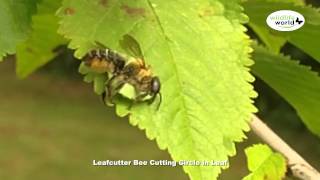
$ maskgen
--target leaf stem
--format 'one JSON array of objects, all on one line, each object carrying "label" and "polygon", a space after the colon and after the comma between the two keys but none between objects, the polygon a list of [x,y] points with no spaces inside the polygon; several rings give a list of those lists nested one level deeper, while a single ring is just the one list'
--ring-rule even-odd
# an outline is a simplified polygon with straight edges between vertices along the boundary
[{"label": "leaf stem", "polygon": [[291,171],[293,175],[294,176],[300,179],[305,180],[319,180],[320,178],[320,173],[314,168],[305,160],[294,150],[283,140],[273,131],[264,123],[263,123],[261,119],[255,115],[254,115],[250,124],[252,131],[266,143],[272,147],[274,149],[283,155],[287,159],[288,167]]}]

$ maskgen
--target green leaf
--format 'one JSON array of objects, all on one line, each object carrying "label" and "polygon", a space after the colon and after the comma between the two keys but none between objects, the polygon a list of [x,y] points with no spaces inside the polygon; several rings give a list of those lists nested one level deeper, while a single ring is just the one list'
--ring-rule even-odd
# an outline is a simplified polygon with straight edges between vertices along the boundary
[{"label": "green leaf", "polygon": [[[236,153],[234,142],[240,142],[245,136],[243,132],[249,130],[248,122],[255,111],[251,98],[257,96],[250,84],[254,79],[248,71],[252,62],[249,58],[248,54],[251,50],[248,37],[244,34],[245,28],[240,24],[247,19],[241,12],[241,8],[236,1],[200,0],[196,3],[191,0],[166,1],[160,0],[119,0],[100,1],[70,0],[65,0],[58,14],[62,19],[59,32],[71,40],[70,47],[77,49],[76,56],[80,58],[92,47],[93,42],[97,41],[113,49],[123,53],[125,52],[121,45],[124,37],[129,35],[139,43],[146,62],[150,65],[155,75],[159,76],[162,84],[161,91],[163,98],[159,111],[157,108],[158,98],[154,104],[142,103],[135,104],[130,110],[130,123],[146,131],[148,139],[155,139],[161,149],[167,149],[174,160],[225,160]],[[221,167],[213,166],[184,166],[184,169],[192,179],[215,179],[221,171]],[[117,106],[117,113],[124,117],[126,103],[119,102]]]},{"label": "green leaf", "polygon": [[244,177],[243,180],[278,180],[282,179],[285,175],[286,171],[286,160],[281,154],[272,152],[272,151],[267,145],[257,144],[245,149],[245,151],[247,158],[248,163],[248,167],[251,172],[248,176]]},{"label": "green leaf", "polygon": [[317,73],[310,70],[310,68],[303,65],[300,65],[298,61],[291,60],[290,58],[282,55],[275,54],[262,47],[256,47],[252,58],[255,60],[255,64],[252,68],[254,74],[264,81],[276,91],[295,108],[297,112],[303,121],[310,130],[314,133],[320,136],[320,120],[319,122],[320,113],[319,109],[320,105],[320,78]]},{"label": "green leaf", "polygon": [[107,76],[104,74],[96,74],[96,77],[95,75],[93,81],[94,85],[94,92],[99,95],[100,95],[104,92],[105,88],[105,83],[107,79]]},{"label": "green leaf", "polygon": [[38,8],[39,13],[32,17],[32,26],[33,30],[29,38],[24,42],[18,46],[17,51],[17,58],[16,71],[18,76],[22,78],[26,77],[28,75],[54,58],[56,54],[53,49],[59,45],[66,43],[65,39],[57,33],[58,25],[58,18],[54,14],[60,5],[60,1],[52,0],[43,0],[40,4]]},{"label": "green leaf", "polygon": [[31,29],[31,17],[36,11],[36,4],[37,0],[2,0],[0,3],[0,23],[1,27],[0,32],[0,62],[2,58],[8,54],[14,54],[16,51],[16,45],[26,39]]},{"label": "green leaf", "polygon": [[87,66],[86,66],[84,62],[81,62],[79,66],[78,71],[79,73],[84,75],[89,73],[90,71],[91,73],[91,69]]},{"label": "green leaf", "polygon": [[95,78],[95,74],[91,73],[89,73],[85,75],[83,81],[89,83],[93,82]]},{"label": "green leaf", "polygon": [[[320,14],[318,10],[311,7],[312,6],[307,6],[295,5],[298,3],[280,2],[271,2],[268,0],[251,0],[244,3],[245,12],[250,18],[249,26],[256,32],[267,47],[275,52],[279,52],[281,47],[283,46],[286,41],[288,41],[294,45],[301,49],[320,62],[320,52],[317,48],[320,46],[320,42],[313,37],[320,37]],[[289,9],[298,12],[304,16],[306,21],[303,27],[298,30],[289,32],[281,32],[271,29],[266,23],[266,19],[268,15],[275,11],[284,9]]]},{"label": "green leaf", "polygon": [[284,37],[275,35],[274,33],[270,33],[270,29],[266,28],[267,27],[262,27],[253,23],[250,22],[249,25],[255,32],[256,33],[258,34],[261,39],[270,50],[276,53],[279,53],[281,49],[281,48],[287,41],[288,40]]},{"label": "green leaf", "polygon": [[273,2],[277,3],[281,2],[284,3],[282,2],[288,3],[292,3],[296,5],[299,5],[304,6],[305,4],[305,0],[266,0],[269,2]]},{"label": "green leaf", "polygon": [[98,73],[93,70],[87,66],[86,66],[84,62],[81,62],[80,66],[79,64],[78,72],[84,75],[83,81],[87,83],[89,83],[93,82],[93,88],[95,93],[99,95],[100,95],[104,92],[105,88],[105,83],[108,79],[108,75],[107,75],[104,73]]}]

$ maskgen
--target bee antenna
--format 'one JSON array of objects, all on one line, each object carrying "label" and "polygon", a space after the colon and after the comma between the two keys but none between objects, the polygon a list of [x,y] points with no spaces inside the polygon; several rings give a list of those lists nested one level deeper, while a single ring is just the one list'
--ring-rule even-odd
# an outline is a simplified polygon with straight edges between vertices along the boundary
[{"label": "bee antenna", "polygon": [[158,111],[162,102],[162,95],[159,91],[158,95],[159,93],[159,99],[160,97],[158,105],[157,104],[157,109]]}]

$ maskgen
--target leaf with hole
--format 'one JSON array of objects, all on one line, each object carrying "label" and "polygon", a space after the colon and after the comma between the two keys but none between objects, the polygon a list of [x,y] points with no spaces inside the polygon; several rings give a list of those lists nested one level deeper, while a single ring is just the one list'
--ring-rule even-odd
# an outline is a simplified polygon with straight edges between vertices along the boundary
[{"label": "leaf with hole", "polygon": [[[167,149],[174,160],[227,160],[229,156],[236,155],[235,142],[240,142],[245,136],[243,131],[249,131],[248,123],[252,113],[256,111],[251,99],[257,95],[250,84],[254,79],[250,74],[248,66],[253,65],[248,55],[251,50],[249,38],[245,35],[243,23],[247,17],[241,13],[241,8],[237,1],[229,1],[201,0],[196,3],[191,0],[165,1],[155,0],[142,1],[118,0],[101,1],[65,0],[58,14],[61,18],[59,32],[71,40],[69,47],[76,49],[75,57],[82,58],[92,47],[93,42],[98,41],[121,53],[128,54],[123,43],[132,43],[137,42],[147,64],[151,66],[154,75],[159,76],[162,85],[161,92],[163,96],[163,100],[158,111],[156,102],[150,105],[146,103],[135,103],[129,111],[127,101],[120,101],[116,103],[117,113],[122,116],[130,112],[130,123],[146,131],[148,139],[155,139],[161,149]],[[184,166],[184,169],[192,179],[215,179],[221,171],[221,167],[213,166]],[[124,40],[128,35],[130,39]]]}]

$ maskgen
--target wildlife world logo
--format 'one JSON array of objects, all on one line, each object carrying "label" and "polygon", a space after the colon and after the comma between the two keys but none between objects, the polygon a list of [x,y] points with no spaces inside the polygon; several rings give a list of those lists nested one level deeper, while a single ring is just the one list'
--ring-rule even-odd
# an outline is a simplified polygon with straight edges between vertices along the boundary
[{"label": "wildlife world logo", "polygon": [[289,10],[279,10],[281,11],[276,11],[272,13],[267,17],[266,21],[269,27],[276,30],[281,31],[292,31],[296,30],[300,28],[304,25],[305,21],[305,20],[304,16],[297,12]]}]

